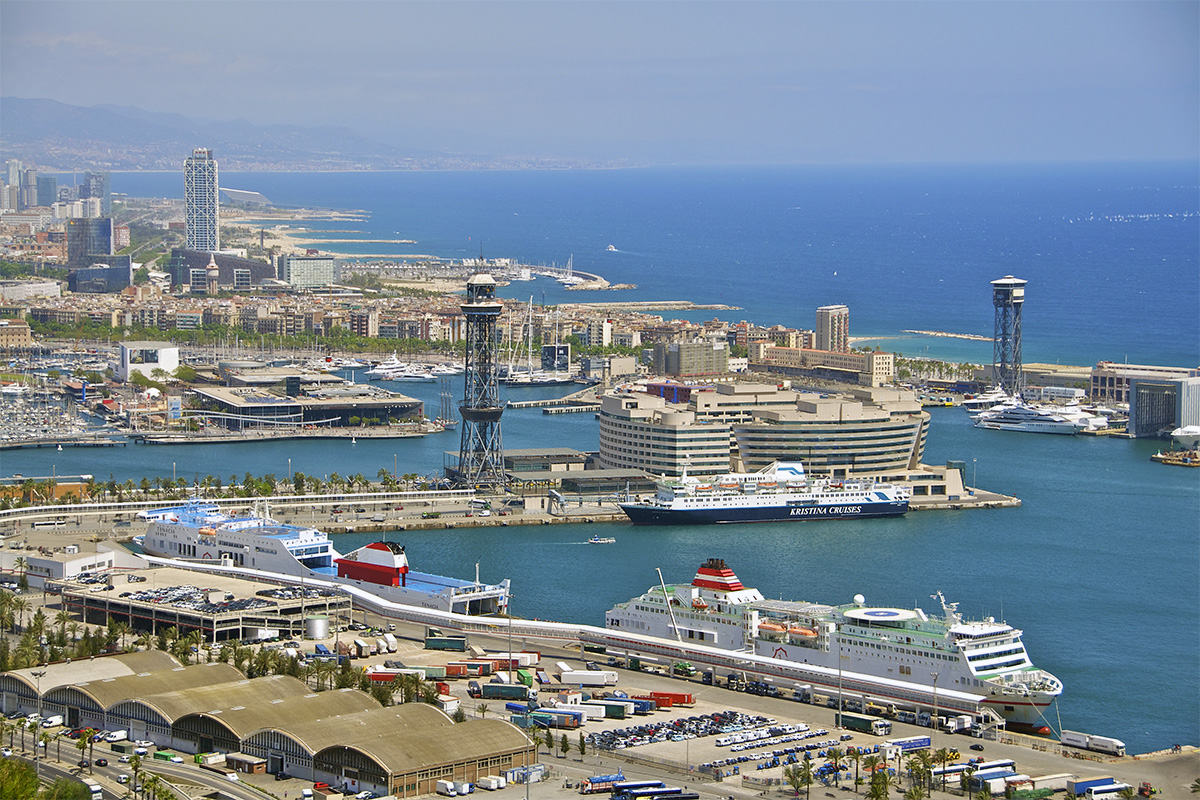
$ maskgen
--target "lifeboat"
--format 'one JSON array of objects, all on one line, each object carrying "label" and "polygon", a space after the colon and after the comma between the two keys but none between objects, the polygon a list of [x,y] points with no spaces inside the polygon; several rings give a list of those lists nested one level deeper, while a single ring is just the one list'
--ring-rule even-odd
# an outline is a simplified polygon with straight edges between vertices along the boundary
[{"label": "lifeboat", "polygon": [[700,492],[707,492],[712,490],[712,484],[700,484],[695,487],[695,491]]},{"label": "lifeboat", "polygon": [[699,610],[704,610],[708,608],[706,601],[701,598],[697,598],[693,600],[692,605],[693,608]]},{"label": "lifeboat", "polygon": [[216,536],[216,530],[211,527],[203,527],[198,530],[198,535],[211,536]]},{"label": "lifeboat", "polygon": [[736,489],[739,485],[735,482],[723,482],[718,484],[719,488],[724,489]]},{"label": "lifeboat", "polygon": [[787,631],[789,635],[805,637],[815,637],[818,635],[816,631],[810,628],[802,627],[790,627]]},{"label": "lifeboat", "polygon": [[777,488],[777,482],[773,481],[765,481],[758,484],[759,488],[764,489],[773,489]]},{"label": "lifeboat", "polygon": [[760,631],[774,633],[780,633],[785,631],[784,626],[775,623],[765,622],[758,625]]}]

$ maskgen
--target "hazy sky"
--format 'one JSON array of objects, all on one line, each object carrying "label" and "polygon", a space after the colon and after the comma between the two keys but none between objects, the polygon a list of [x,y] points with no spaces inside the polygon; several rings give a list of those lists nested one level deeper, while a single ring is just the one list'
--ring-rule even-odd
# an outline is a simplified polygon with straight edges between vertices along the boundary
[{"label": "hazy sky", "polygon": [[381,141],[413,148],[661,162],[861,162],[1163,159],[1196,157],[1200,140],[1200,4],[1193,2],[498,2],[4,2],[0,2],[0,88],[4,95],[50,98],[77,105],[122,104],[206,119],[243,119],[258,124],[347,125]]}]

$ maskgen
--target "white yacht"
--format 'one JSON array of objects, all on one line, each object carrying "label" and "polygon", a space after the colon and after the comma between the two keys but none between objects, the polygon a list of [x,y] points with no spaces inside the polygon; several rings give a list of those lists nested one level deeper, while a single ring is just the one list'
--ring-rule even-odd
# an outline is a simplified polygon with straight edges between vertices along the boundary
[{"label": "white yacht", "polygon": [[997,405],[974,416],[975,427],[995,430],[1040,433],[1074,435],[1089,428],[1098,427],[1100,418],[1095,418],[1077,410],[1072,411],[1018,402],[1011,402]]}]

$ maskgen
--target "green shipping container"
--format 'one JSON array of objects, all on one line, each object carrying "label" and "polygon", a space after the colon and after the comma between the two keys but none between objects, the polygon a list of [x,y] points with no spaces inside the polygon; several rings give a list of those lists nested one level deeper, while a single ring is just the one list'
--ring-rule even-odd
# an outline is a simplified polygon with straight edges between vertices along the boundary
[{"label": "green shipping container", "polygon": [[533,676],[529,670],[519,669],[516,673],[519,682],[527,686],[533,686]]}]

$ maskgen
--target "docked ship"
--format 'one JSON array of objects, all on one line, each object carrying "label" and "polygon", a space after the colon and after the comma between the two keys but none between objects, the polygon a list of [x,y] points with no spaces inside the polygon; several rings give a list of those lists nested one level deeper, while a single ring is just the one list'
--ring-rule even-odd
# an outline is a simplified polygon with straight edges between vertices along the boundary
[{"label": "docked ship", "polygon": [[754,473],[731,473],[711,479],[700,479],[683,474],[680,478],[664,479],[658,483],[656,496],[647,499],[618,504],[634,524],[701,524],[892,516],[906,514],[911,494],[907,488],[867,479],[807,479],[802,463],[777,461]]},{"label": "docked ship", "polygon": [[185,505],[138,512],[149,523],[141,545],[146,554],[175,559],[248,568],[298,577],[311,577],[358,587],[386,600],[435,610],[475,615],[502,613],[508,605],[509,580],[494,585],[411,571],[403,546],[393,542],[375,542],[342,556],[323,530],[283,523],[271,519],[265,507],[248,516],[231,516],[212,503],[190,502]]},{"label": "docked ship", "polygon": [[1022,432],[1074,435],[1083,431],[1107,427],[1107,419],[1101,416],[1091,415],[1074,408],[1054,408],[1017,402],[1011,402],[997,405],[974,416],[976,428]]},{"label": "docked ship", "polygon": [[939,688],[983,695],[985,705],[1009,722],[1037,731],[1047,726],[1045,712],[1063,690],[1057,677],[1032,665],[1022,641],[1022,631],[989,617],[981,621],[968,621],[939,593],[931,596],[941,604],[942,616],[931,616],[922,610],[867,606],[863,595],[856,595],[852,603],[840,606],[766,599],[755,589],[744,587],[733,571],[721,559],[709,559],[699,568],[691,584],[660,585],[606,613],[606,628],[747,653],[768,658],[841,670],[859,675],[931,686],[936,673]]}]

